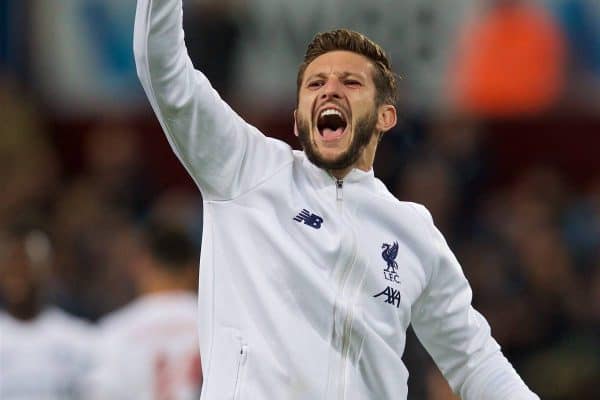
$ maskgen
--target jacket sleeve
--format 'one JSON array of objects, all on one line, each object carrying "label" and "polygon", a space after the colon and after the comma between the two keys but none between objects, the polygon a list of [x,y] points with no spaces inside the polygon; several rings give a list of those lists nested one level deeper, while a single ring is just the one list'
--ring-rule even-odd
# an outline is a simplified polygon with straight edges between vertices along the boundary
[{"label": "jacket sleeve", "polygon": [[290,148],[282,142],[267,138],[255,128],[243,121],[219,96],[202,73],[194,69],[184,42],[182,0],[138,0],[136,13],[134,33],[134,52],[138,76],[172,148],[201,190],[204,198],[216,200],[227,200],[237,196],[259,184],[292,157]]},{"label": "jacket sleeve", "polygon": [[429,213],[424,208],[420,211],[426,214],[427,222],[431,227],[434,250],[433,264],[428,285],[413,307],[412,314],[412,322],[416,335],[430,354],[455,393],[459,394],[463,400],[539,400],[538,396],[531,392],[502,353],[498,344],[492,337],[490,327],[485,318],[471,306],[472,292],[459,264],[442,235],[435,227]]}]

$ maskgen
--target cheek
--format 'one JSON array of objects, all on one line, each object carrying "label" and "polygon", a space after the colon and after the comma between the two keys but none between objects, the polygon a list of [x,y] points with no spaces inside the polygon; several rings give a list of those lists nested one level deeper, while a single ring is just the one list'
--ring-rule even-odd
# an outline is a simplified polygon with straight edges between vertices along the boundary
[{"label": "cheek", "polygon": [[364,100],[365,101],[360,101],[355,103],[353,113],[353,122],[362,118],[373,116],[377,113],[377,108],[372,101],[368,101]]},{"label": "cheek", "polygon": [[302,92],[299,97],[298,100],[298,108],[303,110],[303,112],[307,113],[311,110],[313,102],[314,102],[314,93],[306,92]]},{"label": "cheek", "polygon": [[309,105],[305,102],[300,102],[298,106],[298,112],[301,117],[304,118],[310,117],[310,109]]}]

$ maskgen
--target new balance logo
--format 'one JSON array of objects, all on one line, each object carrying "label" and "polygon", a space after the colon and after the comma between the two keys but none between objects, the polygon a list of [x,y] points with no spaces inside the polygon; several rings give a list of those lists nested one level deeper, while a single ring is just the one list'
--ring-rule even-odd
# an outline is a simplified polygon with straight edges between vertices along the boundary
[{"label": "new balance logo", "polygon": [[385,294],[386,298],[384,302],[389,304],[396,305],[397,308],[399,308],[401,299],[400,290],[397,290],[389,286],[381,292],[373,296],[374,297],[376,298]]},{"label": "new balance logo", "polygon": [[323,222],[323,218],[315,214],[313,214],[309,211],[303,208],[298,215],[293,218],[293,220],[299,222],[303,222],[304,224],[316,229],[320,229]]}]

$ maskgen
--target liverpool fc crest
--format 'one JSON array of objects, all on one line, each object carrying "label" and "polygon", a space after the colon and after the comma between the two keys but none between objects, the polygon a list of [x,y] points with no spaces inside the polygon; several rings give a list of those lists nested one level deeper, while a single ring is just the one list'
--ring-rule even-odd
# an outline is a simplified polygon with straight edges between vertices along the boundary
[{"label": "liverpool fc crest", "polygon": [[395,260],[397,256],[399,247],[398,242],[394,242],[392,245],[385,243],[382,246],[383,251],[382,254],[383,259],[386,261],[387,265],[385,272],[392,273],[396,273],[398,266]]},{"label": "liverpool fc crest", "polygon": [[397,283],[400,283],[399,277],[397,273],[398,265],[395,260],[398,254],[399,247],[398,242],[394,242],[392,245],[385,243],[382,244],[382,248],[383,250],[381,254],[387,265],[384,271],[384,276],[386,280]]}]

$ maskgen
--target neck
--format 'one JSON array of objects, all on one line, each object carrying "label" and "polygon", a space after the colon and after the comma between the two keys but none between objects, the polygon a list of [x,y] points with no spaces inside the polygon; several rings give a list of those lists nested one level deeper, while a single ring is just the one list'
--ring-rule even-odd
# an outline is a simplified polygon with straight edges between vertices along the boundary
[{"label": "neck", "polygon": [[27,321],[32,320],[37,317],[41,310],[41,306],[37,300],[32,298],[26,301],[19,304],[9,305],[7,307],[7,312],[15,318],[23,321]]},{"label": "neck", "polygon": [[374,134],[369,142],[363,149],[357,161],[352,165],[343,169],[336,169],[328,170],[329,174],[338,179],[342,179],[354,168],[367,172],[371,170],[373,166],[375,154],[379,140],[379,135]]},{"label": "neck", "polygon": [[328,173],[333,177],[339,180],[343,179],[354,167],[355,166],[351,166],[349,167],[344,169],[328,170]]}]

